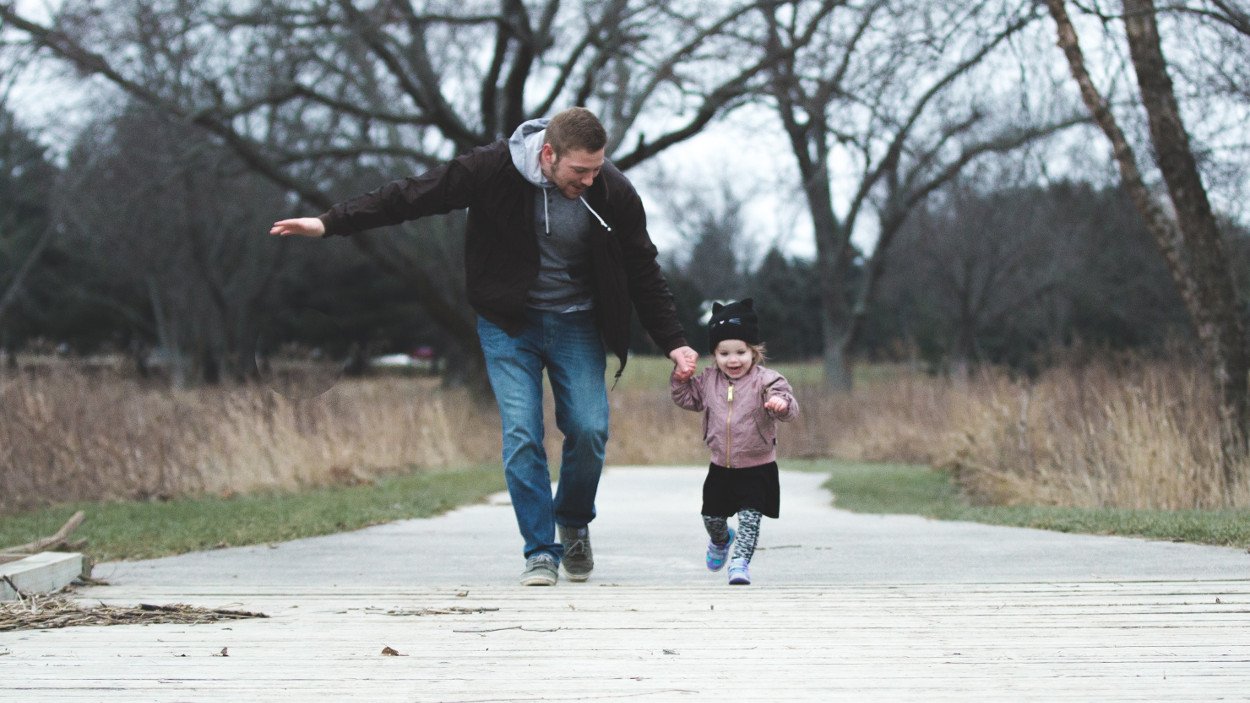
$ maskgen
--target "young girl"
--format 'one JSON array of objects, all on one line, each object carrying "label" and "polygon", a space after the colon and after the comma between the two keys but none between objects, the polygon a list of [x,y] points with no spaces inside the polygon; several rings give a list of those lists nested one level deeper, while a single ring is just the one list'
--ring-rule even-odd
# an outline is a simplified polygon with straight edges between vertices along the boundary
[{"label": "young girl", "polygon": [[[733,552],[728,571],[730,585],[750,584],[749,564],[755,549],[762,514],[776,519],[779,515],[779,483],[775,447],[775,420],[789,421],[799,414],[790,384],[782,375],[759,364],[765,359],[752,298],[724,305],[714,303],[709,327],[709,344],[715,363],[698,375],[674,371],[670,381],[671,396],[678,407],[703,412],[703,438],[711,450],[711,463],[703,488],[702,518],[710,538],[705,561],[710,571],[719,571],[725,564],[732,544]],[[727,518],[737,514],[737,531],[729,527]]]}]

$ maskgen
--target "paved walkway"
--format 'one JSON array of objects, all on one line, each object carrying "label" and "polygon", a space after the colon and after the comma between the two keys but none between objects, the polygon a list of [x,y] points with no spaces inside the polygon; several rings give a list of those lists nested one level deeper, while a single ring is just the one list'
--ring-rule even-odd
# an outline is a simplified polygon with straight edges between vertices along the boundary
[{"label": "paved walkway", "polygon": [[[597,566],[590,582],[546,588],[519,588],[520,540],[505,496],[428,520],[410,520],[322,538],[98,566],[95,574],[112,585],[84,590],[82,597],[120,604],[178,603],[265,611],[271,618],[214,624],[97,627],[0,634],[0,697],[23,701],[353,700],[360,701],[645,700],[943,700],[1160,700],[1246,700],[1250,685],[1250,555],[1242,550],[834,511],[820,475],[783,473],[781,520],[765,520],[750,587],[732,587],[702,567],[703,534],[698,512],[701,469],[619,467],[604,474],[598,518],[592,526]],[[403,656],[382,656],[384,646]]]}]

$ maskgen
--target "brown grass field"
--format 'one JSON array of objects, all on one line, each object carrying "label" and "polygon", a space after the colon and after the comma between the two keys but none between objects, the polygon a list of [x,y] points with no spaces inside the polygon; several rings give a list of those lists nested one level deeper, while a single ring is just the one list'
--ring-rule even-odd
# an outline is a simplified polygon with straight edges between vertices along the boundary
[{"label": "brown grass field", "polygon": [[[227,495],[369,481],[385,474],[497,462],[500,449],[497,419],[492,403],[474,401],[464,390],[443,388],[433,377],[390,376],[278,386],[262,384],[176,390],[62,362],[27,366],[0,376],[0,511],[7,512],[67,501],[151,498],[204,494]],[[1209,386],[1198,372],[1174,364],[1134,361],[1053,368],[1034,380],[1015,379],[1000,371],[985,371],[965,381],[953,381],[898,367],[861,368],[856,389],[847,395],[821,391],[817,364],[778,365],[795,385],[803,416],[781,430],[782,457],[821,457],[926,464],[953,471],[970,498],[985,503],[1176,509],[1250,506],[1249,480],[1226,491],[1217,468],[1218,442]],[[667,396],[667,360],[637,358],[610,397],[613,416],[609,464],[702,464],[708,457],[699,439],[699,415],[676,408]],[[548,455],[558,461],[560,438],[549,409]],[[1250,462],[1239,473],[1250,478]]]}]

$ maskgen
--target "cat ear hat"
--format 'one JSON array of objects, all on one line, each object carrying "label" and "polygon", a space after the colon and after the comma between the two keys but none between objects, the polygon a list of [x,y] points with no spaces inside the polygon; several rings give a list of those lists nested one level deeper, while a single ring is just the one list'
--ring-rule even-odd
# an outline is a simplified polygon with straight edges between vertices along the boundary
[{"label": "cat ear hat", "polygon": [[749,298],[739,301],[731,302],[727,304],[713,303],[712,312],[708,327],[709,341],[709,351],[713,352],[721,341],[731,339],[740,340],[750,345],[760,344],[760,336],[757,315],[753,307],[753,299]]}]

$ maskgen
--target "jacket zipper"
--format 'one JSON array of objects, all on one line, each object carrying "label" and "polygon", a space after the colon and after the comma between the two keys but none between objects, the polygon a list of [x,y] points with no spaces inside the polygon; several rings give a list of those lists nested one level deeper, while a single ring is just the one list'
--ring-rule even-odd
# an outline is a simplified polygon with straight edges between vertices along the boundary
[{"label": "jacket zipper", "polygon": [[726,427],[726,468],[733,468],[732,455],[732,423],[733,409],[734,387],[732,383],[728,387],[727,395],[728,409]]}]

